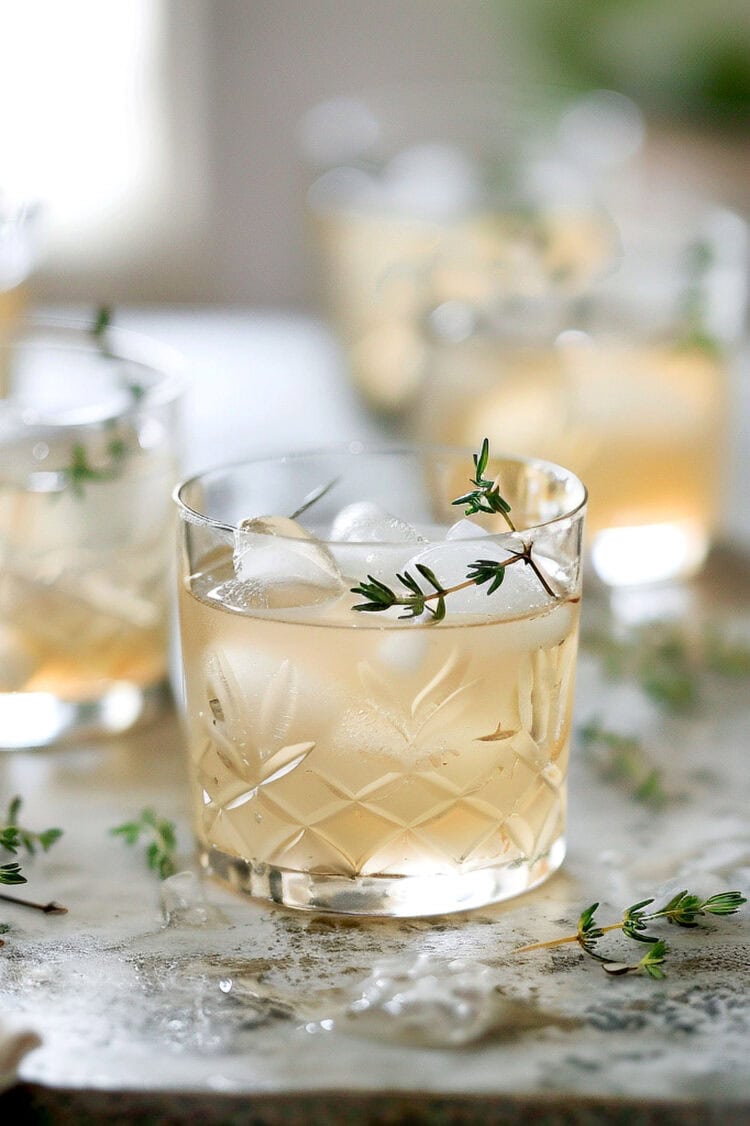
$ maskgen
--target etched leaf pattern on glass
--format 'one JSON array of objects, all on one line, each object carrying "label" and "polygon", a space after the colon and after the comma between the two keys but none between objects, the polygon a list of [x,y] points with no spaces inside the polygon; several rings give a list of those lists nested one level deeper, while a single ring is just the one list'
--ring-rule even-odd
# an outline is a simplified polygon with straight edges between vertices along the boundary
[{"label": "etched leaf pattern on glass", "polygon": [[372,718],[384,720],[403,742],[399,757],[407,750],[416,767],[429,763],[434,766],[439,765],[442,754],[450,748],[442,748],[439,733],[450,728],[470,708],[471,690],[477,682],[477,677],[466,678],[470,659],[453,651],[434,675],[407,700],[401,699],[394,684],[368,661],[359,662],[358,673],[363,690],[362,710],[370,712]]},{"label": "etched leaf pattern on glass", "polygon": [[203,782],[211,801],[227,811],[238,808],[253,798],[260,787],[270,785],[300,765],[314,748],[315,741],[290,739],[290,732],[299,713],[300,698],[298,670],[290,660],[283,660],[269,676],[253,707],[229,662],[214,652],[207,663],[209,676],[208,703],[204,718],[209,734],[208,757],[213,752],[230,774],[230,780],[217,789],[211,785],[210,768]]}]

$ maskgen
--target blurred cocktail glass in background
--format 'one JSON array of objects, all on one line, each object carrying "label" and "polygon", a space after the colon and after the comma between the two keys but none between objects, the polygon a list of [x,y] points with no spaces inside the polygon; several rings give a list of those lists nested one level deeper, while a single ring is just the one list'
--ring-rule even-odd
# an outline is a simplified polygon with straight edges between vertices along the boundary
[{"label": "blurred cocktail glass in background", "polygon": [[516,450],[564,462],[586,480],[590,496],[587,536],[594,570],[603,581],[616,585],[659,581],[688,576],[699,569],[720,526],[728,462],[732,362],[744,322],[747,290],[747,227],[738,215],[708,206],[703,212],[639,242],[625,241],[617,270],[576,300],[513,301],[464,335],[443,331],[435,320],[426,392],[414,405],[410,422],[422,439],[472,444],[485,435]]},{"label": "blurred cocktail glass in background", "polygon": [[312,184],[308,197],[325,306],[342,343],[347,371],[369,405],[387,414],[401,432],[424,441],[475,445],[487,434],[497,447],[566,464],[585,479],[591,496],[587,530],[594,571],[609,585],[644,583],[686,576],[699,570],[720,524],[734,352],[744,327],[747,298],[748,238],[743,218],[699,197],[648,145],[644,120],[632,101],[608,90],[560,98],[555,106],[497,89],[398,89],[316,107],[302,125],[307,151],[329,166]]},{"label": "blurred cocktail glass in background", "polygon": [[3,346],[10,341],[28,305],[28,297],[25,284],[35,265],[38,251],[39,221],[40,206],[35,202],[25,199],[15,199],[0,189],[0,396],[6,395],[8,374],[6,368],[8,353]]},{"label": "blurred cocktail glass in background", "polygon": [[456,317],[480,315],[515,297],[578,293],[607,268],[617,253],[617,232],[594,196],[590,171],[561,138],[562,109],[531,94],[524,97],[499,87],[467,85],[459,86],[395,87],[354,98],[333,100],[313,108],[301,124],[302,146],[314,179],[308,193],[308,214],[322,302],[343,344],[350,376],[370,406],[396,416],[417,393],[428,371],[425,323],[435,309],[454,308]]},{"label": "blurred cocktail glass in background", "polygon": [[97,332],[61,323],[27,321],[4,346],[8,393],[0,402],[0,748],[46,745],[73,734],[119,732],[154,713],[167,696],[166,681],[172,527],[170,495],[177,473],[177,415],[182,384],[176,373],[179,361],[172,351],[134,334],[113,330],[100,321]]}]

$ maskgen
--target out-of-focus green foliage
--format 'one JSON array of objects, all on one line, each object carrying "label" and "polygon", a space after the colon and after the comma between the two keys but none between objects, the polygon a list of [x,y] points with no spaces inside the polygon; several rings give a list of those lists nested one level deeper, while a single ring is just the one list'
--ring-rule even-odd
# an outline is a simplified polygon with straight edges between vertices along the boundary
[{"label": "out-of-focus green foliage", "polygon": [[750,118],[750,4],[745,0],[695,0],[683,3],[655,3],[651,0],[525,0],[521,6],[513,0],[495,0],[498,34],[502,40],[505,26],[512,23],[515,36],[525,43],[531,68],[541,80],[587,89],[610,88],[631,96],[646,112],[745,129]]}]

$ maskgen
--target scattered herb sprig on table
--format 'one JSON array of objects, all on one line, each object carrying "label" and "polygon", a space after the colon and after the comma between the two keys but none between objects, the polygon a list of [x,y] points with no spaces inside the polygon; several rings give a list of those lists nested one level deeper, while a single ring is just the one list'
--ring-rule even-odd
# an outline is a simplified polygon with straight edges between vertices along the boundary
[{"label": "scattered herb sprig on table", "polygon": [[62,830],[58,828],[50,828],[39,832],[31,830],[20,824],[19,816],[22,805],[22,799],[16,795],[9,803],[4,819],[0,824],[0,845],[14,853],[20,848],[24,848],[30,855],[34,855],[38,847],[46,853],[62,835]]},{"label": "scattered herb sprig on table", "polygon": [[[62,835],[62,829],[52,828],[37,832],[19,824],[18,820],[23,800],[17,795],[10,802],[3,822],[0,826],[0,848],[14,856],[22,848],[32,857],[40,847],[46,853]],[[46,914],[62,914],[67,912],[67,908],[55,901],[40,903],[1,892],[0,900],[22,906],[39,910]],[[12,886],[28,883],[17,860],[0,864],[0,885]],[[7,931],[7,926],[3,926],[3,932]]]},{"label": "scattered herb sprig on table", "polygon": [[[465,580],[452,586],[445,587],[430,568],[420,563],[415,564],[415,570],[429,588],[424,590],[418,577],[408,571],[395,577],[404,589],[402,594],[370,574],[350,591],[366,600],[353,606],[354,611],[375,613],[385,611],[395,606],[405,608],[399,618],[414,618],[428,612],[431,622],[436,623],[446,618],[446,596],[473,586],[488,586],[487,595],[493,594],[504,581],[506,567],[521,562],[531,567],[546,593],[553,599],[557,597],[532,557],[532,544],[523,543],[519,551],[508,549],[508,558],[502,562],[478,559],[468,566]],[[465,516],[478,513],[501,514],[511,530],[516,533],[516,528],[510,516],[511,507],[501,495],[496,482],[485,477],[489,456],[489,441],[484,438],[479,454],[474,454],[475,477],[470,479],[476,488],[450,503],[457,505],[465,504]]]},{"label": "scattered herb sprig on table", "polygon": [[[668,949],[664,940],[647,932],[653,923],[663,920],[680,927],[693,928],[699,925],[698,919],[707,916],[725,916],[733,914],[748,901],[737,891],[717,893],[704,899],[685,890],[678,893],[661,907],[647,910],[655,901],[653,897],[638,902],[625,909],[619,922],[601,926],[596,922],[595,914],[600,904],[594,903],[579,915],[576,934],[520,947],[514,953],[523,953],[575,943],[588,955],[600,963],[605,971],[614,977],[643,971],[653,978],[659,979],[665,976],[663,967]],[[602,954],[596,946],[607,932],[620,931],[629,939],[646,944],[650,947],[637,962],[630,963],[614,959]]]},{"label": "scattered herb sprig on table", "polygon": [[634,679],[647,696],[665,710],[676,713],[688,711],[699,701],[703,677],[709,674],[728,680],[750,678],[750,644],[727,636],[714,624],[699,633],[691,634],[674,621],[655,620],[619,633],[612,624],[584,631],[581,640],[582,649],[589,651],[599,659],[605,675],[613,680]]},{"label": "scattered herb sprig on table", "polygon": [[578,732],[584,750],[598,772],[604,779],[621,783],[628,791],[634,800],[655,810],[663,809],[673,798],[665,784],[662,770],[654,763],[637,737],[608,729],[597,719],[593,719],[580,728]]},{"label": "scattered herb sprig on table", "polygon": [[122,837],[127,844],[133,846],[145,838],[147,842],[146,859],[148,867],[157,873],[160,879],[165,879],[175,873],[176,827],[173,821],[159,817],[152,808],[145,808],[137,819],[115,827],[110,830],[111,835]]}]

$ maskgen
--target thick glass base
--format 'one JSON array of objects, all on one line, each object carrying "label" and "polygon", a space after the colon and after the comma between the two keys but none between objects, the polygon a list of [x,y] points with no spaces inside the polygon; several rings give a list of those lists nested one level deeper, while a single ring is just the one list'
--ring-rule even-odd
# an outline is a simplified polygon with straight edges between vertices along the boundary
[{"label": "thick glass base", "polygon": [[62,700],[50,693],[40,692],[0,693],[0,751],[43,747],[89,737],[120,734],[155,718],[170,701],[170,692],[166,681],[145,687],[125,682],[114,682],[98,699],[73,702]]},{"label": "thick glass base", "polygon": [[394,877],[384,876],[345,877],[289,870],[254,861],[246,861],[212,847],[201,851],[200,860],[205,870],[230,885],[234,890],[292,908],[346,915],[393,917],[411,917],[439,915],[481,907],[522,894],[541,883],[559,868],[565,856],[565,838],[559,837],[547,853],[529,863],[493,866],[465,873]]}]

